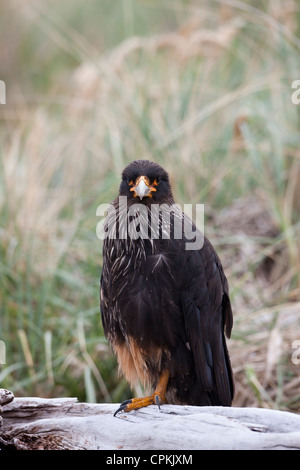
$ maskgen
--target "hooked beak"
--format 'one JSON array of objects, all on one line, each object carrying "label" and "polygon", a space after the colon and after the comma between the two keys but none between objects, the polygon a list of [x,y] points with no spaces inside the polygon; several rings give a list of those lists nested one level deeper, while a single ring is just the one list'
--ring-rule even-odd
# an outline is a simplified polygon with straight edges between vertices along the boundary
[{"label": "hooked beak", "polygon": [[134,191],[134,197],[135,197],[139,196],[140,200],[144,197],[152,197],[152,192],[157,190],[156,189],[156,188],[150,185],[149,177],[145,176],[139,176],[136,180],[135,184],[130,190],[130,191]]}]

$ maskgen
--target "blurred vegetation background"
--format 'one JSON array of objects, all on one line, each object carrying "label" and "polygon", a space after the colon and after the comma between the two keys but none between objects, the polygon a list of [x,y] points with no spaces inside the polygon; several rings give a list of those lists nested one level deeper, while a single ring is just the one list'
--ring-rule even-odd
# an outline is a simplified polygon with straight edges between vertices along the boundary
[{"label": "blurred vegetation background", "polygon": [[292,103],[292,82],[300,77],[300,6],[298,1],[175,0],[89,0],[85,2],[77,0],[14,0],[0,2],[0,79],[6,83],[6,104],[0,107],[0,338],[6,344],[6,364],[0,364],[0,387],[12,390],[16,396],[76,396],[83,401],[122,401],[132,395],[126,381],[118,376],[116,361],[103,335],[99,310],[99,279],[101,271],[101,244],[96,235],[96,207],[116,197],[122,168],[135,158],[149,158],[161,163],[171,175],[176,199],[179,203],[205,203],[205,231],[221,256],[230,284],[235,323],[229,346],[236,383],[235,406],[262,406],[300,412],[300,366],[295,342],[300,340],[300,222],[300,106]]}]

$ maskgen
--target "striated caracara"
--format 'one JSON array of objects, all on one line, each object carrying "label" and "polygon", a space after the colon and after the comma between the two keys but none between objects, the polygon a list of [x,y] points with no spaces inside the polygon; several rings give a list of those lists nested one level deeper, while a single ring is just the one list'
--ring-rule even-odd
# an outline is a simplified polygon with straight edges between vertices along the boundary
[{"label": "striated caracara", "polygon": [[[114,412],[129,411],[153,404],[169,403],[195,405],[216,405],[231,406],[234,387],[231,366],[224,333],[230,337],[233,322],[228,285],[219,257],[209,240],[202,235],[202,246],[187,250],[189,241],[184,231],[186,215],[175,206],[168,175],[160,165],[146,160],[135,160],[124,169],[118,197],[112,202],[112,210],[108,212],[104,226],[106,234],[103,245],[103,268],[101,277],[100,304],[104,332],[117,356],[120,369],[132,386],[139,380],[152,388],[153,393],[149,397],[128,399]],[[195,240],[200,233],[191,222]],[[178,229],[182,228],[182,237]]]}]

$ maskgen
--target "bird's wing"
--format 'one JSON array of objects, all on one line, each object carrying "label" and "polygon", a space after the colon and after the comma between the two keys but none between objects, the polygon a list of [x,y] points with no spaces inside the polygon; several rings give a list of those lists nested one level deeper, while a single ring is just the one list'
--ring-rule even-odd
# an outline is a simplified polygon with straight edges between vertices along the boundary
[{"label": "bird's wing", "polygon": [[108,255],[108,251],[107,242],[105,239],[103,249],[103,265],[100,282],[100,306],[102,322],[104,333],[107,338],[110,330],[110,325],[111,319],[109,314],[110,296],[110,267],[111,265],[110,258]]},{"label": "bird's wing", "polygon": [[188,281],[181,295],[184,324],[187,337],[194,358],[197,380],[201,389],[209,392],[212,403],[220,403],[230,406],[233,395],[233,383],[231,367],[224,334],[224,328],[229,338],[232,326],[232,314],[228,292],[228,285],[219,259],[211,243],[205,238],[202,250],[186,252],[183,256],[181,264],[185,264],[184,268]]}]

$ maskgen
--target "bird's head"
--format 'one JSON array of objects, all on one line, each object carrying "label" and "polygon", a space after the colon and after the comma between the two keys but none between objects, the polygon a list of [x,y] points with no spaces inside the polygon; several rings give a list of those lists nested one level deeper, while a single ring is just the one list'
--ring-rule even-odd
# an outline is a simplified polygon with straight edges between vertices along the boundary
[{"label": "bird's head", "polygon": [[119,194],[121,196],[127,196],[128,199],[143,203],[152,202],[151,200],[161,203],[165,202],[172,203],[173,199],[172,193],[169,181],[168,173],[159,165],[153,162],[146,160],[137,160],[130,163],[123,171]]}]

